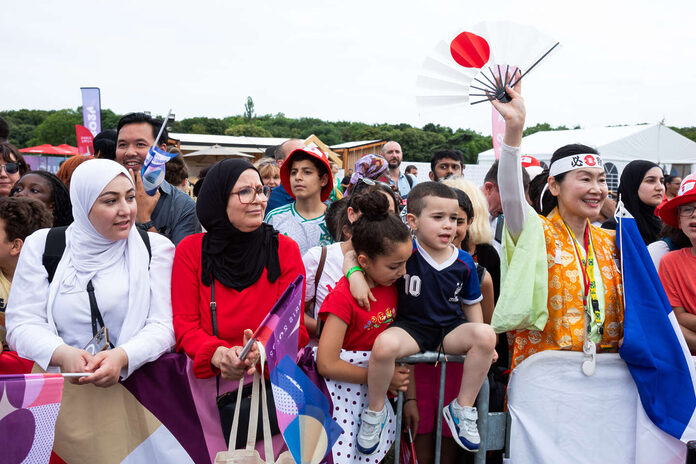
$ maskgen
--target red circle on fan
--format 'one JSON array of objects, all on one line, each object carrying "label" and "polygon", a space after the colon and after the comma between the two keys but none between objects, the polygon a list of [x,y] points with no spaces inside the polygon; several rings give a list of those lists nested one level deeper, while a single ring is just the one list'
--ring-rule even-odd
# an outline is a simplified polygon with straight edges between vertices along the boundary
[{"label": "red circle on fan", "polygon": [[488,43],[484,38],[470,32],[462,32],[450,43],[450,51],[453,58],[459,65],[469,68],[480,68],[488,62],[490,55],[490,47]]},{"label": "red circle on fan", "polygon": [[585,156],[584,161],[587,166],[593,166],[596,164],[594,156],[590,155],[586,155],[588,156]]}]

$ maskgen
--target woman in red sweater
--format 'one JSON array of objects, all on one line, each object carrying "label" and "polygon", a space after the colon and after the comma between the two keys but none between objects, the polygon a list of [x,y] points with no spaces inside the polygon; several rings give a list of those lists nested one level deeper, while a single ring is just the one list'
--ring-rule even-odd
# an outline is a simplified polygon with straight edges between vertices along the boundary
[{"label": "woman in red sweater", "polygon": [[[292,239],[280,234],[262,221],[270,189],[263,186],[258,172],[247,160],[227,159],[214,166],[208,173],[198,198],[196,215],[207,232],[186,237],[176,248],[172,274],[172,302],[177,351],[184,351],[193,361],[194,374],[199,378],[207,378],[219,374],[225,379],[238,380],[247,370],[253,370],[254,359],[259,356],[255,351],[244,361],[239,360],[238,355],[251,330],[256,329],[289,284],[305,272],[298,246]],[[301,321],[299,343],[303,347],[308,341],[306,329]],[[211,285],[214,290],[216,318],[211,317]]]}]

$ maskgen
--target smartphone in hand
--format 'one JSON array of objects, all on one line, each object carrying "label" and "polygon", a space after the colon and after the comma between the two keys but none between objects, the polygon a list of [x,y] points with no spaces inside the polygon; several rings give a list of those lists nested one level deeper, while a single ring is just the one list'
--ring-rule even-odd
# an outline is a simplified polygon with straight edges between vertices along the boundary
[{"label": "smartphone in hand", "polygon": [[109,346],[108,330],[106,327],[102,327],[87,345],[86,345],[84,349],[93,355],[108,348]]}]

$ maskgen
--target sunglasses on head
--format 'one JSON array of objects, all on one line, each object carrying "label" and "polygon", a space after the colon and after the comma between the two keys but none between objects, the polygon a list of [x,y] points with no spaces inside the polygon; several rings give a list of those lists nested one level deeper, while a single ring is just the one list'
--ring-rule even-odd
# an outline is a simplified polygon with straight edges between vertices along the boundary
[{"label": "sunglasses on head", "polygon": [[18,172],[19,170],[19,163],[15,162],[9,162],[11,163],[0,164],[0,171],[3,167],[4,168],[7,174],[14,174]]},{"label": "sunglasses on head", "polygon": [[383,185],[387,187],[391,188],[390,184],[386,183],[387,182],[373,180],[369,178],[365,177],[364,177],[360,179],[360,181],[369,186],[379,185]]}]

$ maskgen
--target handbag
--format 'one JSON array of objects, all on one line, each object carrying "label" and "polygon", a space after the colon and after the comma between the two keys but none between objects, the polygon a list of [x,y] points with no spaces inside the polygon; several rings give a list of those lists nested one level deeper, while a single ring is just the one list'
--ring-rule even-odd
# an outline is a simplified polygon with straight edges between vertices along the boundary
[{"label": "handbag", "polygon": [[[263,365],[265,361],[265,355],[263,347],[259,342],[259,349],[261,353],[261,375],[255,371],[252,385],[251,402],[248,419],[249,426],[246,436],[246,446],[241,450],[237,445],[233,446],[232,439],[228,440],[228,450],[218,452],[215,458],[215,464],[295,464],[290,451],[284,451],[275,462],[267,401],[266,383],[259,380],[263,377]],[[237,405],[235,409],[229,437],[238,437],[241,412],[241,404],[243,397],[243,379],[241,379],[237,390],[236,399]],[[265,460],[262,460],[259,453],[255,448],[258,420],[261,420]],[[259,416],[259,404],[263,415]],[[261,392],[261,398],[259,398],[259,385]]]},{"label": "handbag", "polygon": [[320,258],[314,280],[314,294],[311,300],[305,303],[305,314],[317,321],[316,334],[317,340],[320,336],[322,327],[323,327],[323,323],[319,318],[316,309],[317,288],[325,265],[327,254],[327,247],[322,245]]},{"label": "handbag", "polygon": [[[220,395],[219,388],[220,376],[218,375],[216,381],[217,393],[216,402],[218,409],[224,438],[226,442],[230,442],[230,431],[232,428],[233,418],[240,408],[243,417],[251,417],[250,413],[252,408],[253,401],[252,394],[252,383],[243,388],[243,382],[240,382],[238,393],[234,391]],[[275,410],[275,403],[272,395],[264,395],[264,400],[268,409],[274,411],[270,420],[270,428],[272,436],[280,433]],[[213,278],[211,285],[211,300],[210,304],[213,335],[218,336],[216,313],[215,290],[215,282]],[[238,427],[235,442],[236,448],[243,446],[246,441],[248,427],[249,423],[245,422]],[[264,438],[261,417],[256,414],[257,425],[254,429],[256,434],[256,441],[260,441]],[[270,381],[264,379],[264,392],[267,385],[270,385]],[[235,397],[241,395],[241,400],[237,400]]]}]

